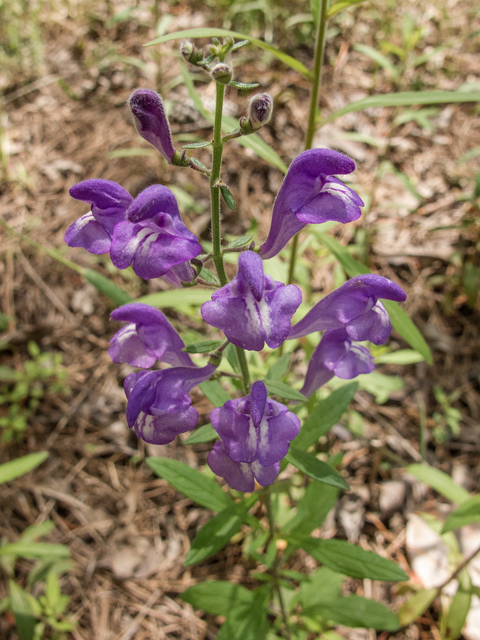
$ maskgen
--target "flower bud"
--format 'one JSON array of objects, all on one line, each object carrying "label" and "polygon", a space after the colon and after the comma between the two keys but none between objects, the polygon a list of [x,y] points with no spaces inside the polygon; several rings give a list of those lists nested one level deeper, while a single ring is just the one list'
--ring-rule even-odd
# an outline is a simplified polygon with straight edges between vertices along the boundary
[{"label": "flower bud", "polygon": [[155,147],[170,164],[173,157],[176,152],[172,140],[169,123],[166,115],[163,103],[159,95],[155,91],[147,89],[138,89],[131,94],[128,100],[128,104],[133,116],[135,128],[138,134]]},{"label": "flower bud", "polygon": [[211,76],[215,81],[225,85],[228,85],[233,78],[233,73],[232,69],[228,64],[224,63],[217,63],[211,70]]},{"label": "flower bud", "polygon": [[196,66],[203,58],[203,52],[196,48],[192,42],[188,41],[183,41],[180,46],[180,50],[183,57],[186,61]]},{"label": "flower bud", "polygon": [[269,121],[271,117],[273,109],[273,99],[271,95],[267,93],[255,94],[251,99],[250,98],[248,119],[254,131],[259,129]]}]

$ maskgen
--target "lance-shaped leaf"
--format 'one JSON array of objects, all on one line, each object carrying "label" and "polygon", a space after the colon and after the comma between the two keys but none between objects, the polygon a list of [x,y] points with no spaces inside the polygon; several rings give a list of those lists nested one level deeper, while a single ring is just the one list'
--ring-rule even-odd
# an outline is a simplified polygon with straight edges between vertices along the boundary
[{"label": "lance-shaped leaf", "polygon": [[231,505],[231,500],[227,494],[219,487],[213,479],[206,476],[200,472],[179,461],[168,458],[147,458],[146,462],[155,474],[166,480],[177,490],[196,503],[207,508],[217,512],[224,510],[226,506]]},{"label": "lance-shaped leaf", "polygon": [[286,456],[286,460],[308,476],[316,480],[345,490],[349,490],[349,486],[341,476],[337,473],[327,464],[319,460],[313,455],[292,447],[291,446]]},{"label": "lance-shaped leaf", "polygon": [[352,595],[323,603],[303,612],[310,614],[315,613],[326,619],[349,627],[372,628],[377,630],[390,631],[397,631],[400,627],[400,623],[396,615],[381,603],[358,596]]},{"label": "lance-shaped leaf", "polygon": [[393,562],[376,554],[341,540],[325,540],[313,538],[302,538],[290,535],[288,539],[298,546],[300,546],[317,560],[331,569],[340,573],[356,578],[389,581],[395,582],[408,580],[407,574]]}]

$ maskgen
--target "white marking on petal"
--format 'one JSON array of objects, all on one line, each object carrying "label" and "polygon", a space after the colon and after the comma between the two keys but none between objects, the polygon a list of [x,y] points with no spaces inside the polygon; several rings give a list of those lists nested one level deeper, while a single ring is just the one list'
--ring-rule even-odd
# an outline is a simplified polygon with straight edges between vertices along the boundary
[{"label": "white marking on petal", "polygon": [[324,186],[321,190],[321,193],[327,193],[342,200],[346,204],[352,203],[354,200],[350,189],[345,185],[334,182],[327,181]]},{"label": "white marking on petal", "polygon": [[266,417],[262,417],[259,427],[258,452],[263,454],[264,457],[267,453],[269,448],[268,433],[268,420]]},{"label": "white marking on petal", "polygon": [[362,347],[358,345],[352,344],[350,351],[355,355],[355,357],[361,361],[365,362],[366,364],[370,364],[371,362],[371,357],[366,348]]},{"label": "white marking on petal", "polygon": [[151,229],[147,228],[142,228],[136,236],[130,239],[125,247],[124,252],[128,254],[129,253],[135,253],[141,241],[149,235],[153,233]]},{"label": "white marking on petal", "polygon": [[257,304],[260,316],[260,320],[263,327],[268,336],[270,332],[271,323],[270,318],[270,310],[268,304],[263,297]]},{"label": "white marking on petal", "polygon": [[145,440],[150,439],[155,429],[155,416],[140,412],[137,418],[135,426],[140,432],[140,437]]},{"label": "white marking on petal", "polygon": [[373,306],[372,310],[376,313],[379,318],[382,325],[383,326],[388,326],[390,322],[388,314],[383,304],[379,301],[377,301],[377,303]]},{"label": "white marking on petal", "polygon": [[121,346],[127,341],[134,335],[137,335],[136,328],[136,323],[130,323],[118,332],[116,338],[116,342]]},{"label": "white marking on petal", "polygon": [[74,223],[75,227],[75,229],[77,232],[84,228],[86,226],[93,221],[97,222],[96,221],[92,213],[93,212],[88,212],[88,213],[82,216]]},{"label": "white marking on petal", "polygon": [[247,295],[244,299],[246,306],[247,323],[250,325],[250,329],[252,333],[256,334],[260,334],[261,330],[261,321],[259,315],[259,311],[255,302],[252,295]]},{"label": "white marking on petal", "polygon": [[145,241],[142,246],[142,251],[144,251],[148,253],[150,250],[149,246],[154,242],[155,242],[160,234],[161,233],[152,233]]},{"label": "white marking on petal", "polygon": [[250,417],[249,421],[247,441],[247,448],[249,452],[255,453],[257,449],[257,433],[253,421],[254,420]]}]

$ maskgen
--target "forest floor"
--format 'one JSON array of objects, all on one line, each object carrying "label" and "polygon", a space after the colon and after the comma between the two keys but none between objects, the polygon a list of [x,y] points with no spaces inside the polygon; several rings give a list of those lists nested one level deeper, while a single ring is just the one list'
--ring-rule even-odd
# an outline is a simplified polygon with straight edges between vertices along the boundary
[{"label": "forest floor", "polygon": [[[2,462],[39,450],[49,450],[49,458],[38,469],[4,486],[0,500],[0,537],[13,543],[28,526],[51,520],[56,526],[44,540],[69,545],[74,567],[61,577],[62,591],[70,596],[68,611],[78,625],[69,636],[77,640],[214,639],[221,620],[195,611],[176,596],[205,578],[228,579],[253,588],[252,565],[242,554],[242,536],[203,564],[186,568],[182,563],[193,537],[210,516],[156,477],[142,460],[147,455],[166,455],[204,466],[209,444],[185,448],[180,440],[160,450],[144,445],[126,428],[123,380],[130,367],[114,365],[108,357],[108,342],[118,327],[108,317],[114,305],[78,273],[30,243],[53,250],[79,265],[100,270],[134,297],[168,289],[161,280],[139,282],[130,271],[118,272],[102,257],[64,246],[65,229],[87,209],[69,196],[69,187],[84,179],[113,179],[134,195],[157,181],[174,187],[187,227],[209,242],[208,184],[200,174],[170,167],[134,131],[125,102],[136,87],[158,88],[166,100],[177,145],[210,137],[211,127],[197,112],[181,79],[176,43],[143,48],[156,34],[150,5],[140,3],[51,2],[44,17],[30,7],[25,30],[13,8],[9,16],[18,52],[10,55],[2,76],[0,216],[17,235],[0,235],[2,313],[1,364],[22,371],[30,357],[26,345],[33,340],[42,352],[61,353],[69,391],[60,394],[45,390],[21,437],[2,445]],[[409,294],[405,308],[427,339],[435,364],[381,365],[372,393],[363,388],[356,393],[348,418],[329,433],[330,451],[343,453],[343,474],[351,487],[326,522],[321,535],[344,538],[396,560],[414,579],[406,546],[406,525],[412,513],[422,511],[444,518],[453,505],[405,472],[405,466],[423,460],[447,473],[470,492],[480,491],[480,321],[477,297],[480,264],[478,202],[472,195],[479,166],[480,126],[478,105],[463,103],[421,109],[373,108],[343,116],[319,130],[313,146],[337,148],[357,161],[353,184],[369,206],[361,220],[335,231],[337,238],[373,270],[398,282]],[[321,100],[322,116],[368,95],[420,89],[455,90],[463,86],[480,88],[478,51],[480,22],[472,0],[409,1],[396,10],[391,2],[368,2],[341,13],[329,26]],[[248,46],[238,52],[236,80],[257,81],[275,97],[275,113],[260,135],[288,165],[302,150],[308,107],[308,81],[270,55]],[[158,33],[200,26],[228,26],[261,37],[270,29],[272,42],[311,67],[312,24],[299,22],[284,30],[286,8],[240,16],[224,5],[194,3],[157,3]],[[253,231],[262,240],[268,231],[273,200],[282,180],[282,172],[234,142],[226,150],[223,176],[238,203],[236,212],[223,210],[223,233],[234,236]],[[314,302],[333,288],[340,269],[313,240],[299,266]],[[378,633],[378,638],[438,640],[438,602],[417,621],[396,634]],[[380,584],[349,580],[347,590],[380,600],[397,610],[404,596]],[[202,331],[197,306],[166,310],[173,322],[195,336]],[[355,43],[379,48],[381,40],[395,43],[397,54],[385,53],[394,71],[377,66]],[[246,112],[248,97],[232,89],[227,92],[227,113],[239,117]],[[0,617],[0,638],[17,640],[14,618],[8,611]],[[293,570],[311,572],[316,563],[301,552],[290,561]],[[204,425],[212,407],[197,389],[192,396]],[[373,639],[372,631],[340,629],[337,633],[350,640]],[[213,84],[195,83],[207,109],[212,106]],[[16,564],[16,579],[23,585],[32,563],[23,559]],[[394,332],[388,346],[393,350],[409,346]],[[0,580],[0,600],[7,595],[5,579]],[[293,5],[298,14],[308,11],[306,5]],[[285,269],[286,251],[276,265]],[[429,54],[423,63],[414,60],[421,53]]]}]

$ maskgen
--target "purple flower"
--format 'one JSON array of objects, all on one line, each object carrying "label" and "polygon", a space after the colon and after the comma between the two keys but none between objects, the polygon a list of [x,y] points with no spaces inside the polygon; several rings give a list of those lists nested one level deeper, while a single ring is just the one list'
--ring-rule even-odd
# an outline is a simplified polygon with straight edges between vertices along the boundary
[{"label": "purple flower", "polygon": [[74,185],[69,192],[72,197],[78,200],[85,201],[91,205],[91,211],[80,218],[69,227],[65,234],[65,242],[72,247],[82,247],[94,254],[101,254],[110,252],[112,234],[116,224],[126,219],[126,212],[133,200],[132,196],[122,187],[116,183],[109,180],[97,179],[90,179]]},{"label": "purple flower", "polygon": [[301,291],[294,285],[285,285],[264,274],[262,259],[253,251],[245,251],[239,256],[237,276],[230,282],[212,294],[212,301],[202,304],[201,315],[206,322],[222,330],[230,342],[245,349],[259,351],[263,349],[265,341],[271,349],[278,347],[286,338],[290,328],[291,318],[301,302]]},{"label": "purple flower", "polygon": [[223,407],[212,410],[210,418],[213,426],[222,439],[228,456],[235,462],[252,463],[256,461],[263,467],[269,467],[283,459],[288,451],[289,443],[298,434],[300,427],[300,421],[296,415],[288,410],[286,406],[273,400],[268,399],[266,385],[261,381],[256,381],[252,386],[250,394],[246,397],[227,401]]},{"label": "purple flower", "polygon": [[373,360],[368,349],[352,341],[343,327],[326,331],[310,359],[304,385],[300,392],[308,397],[335,375],[342,379],[351,379],[360,374],[372,373],[374,366]]},{"label": "purple flower", "polygon": [[255,488],[255,478],[261,486],[266,486],[274,482],[280,470],[280,461],[268,467],[264,467],[257,461],[250,463],[234,462],[228,455],[222,441],[217,441],[208,456],[207,461],[213,472],[225,479],[231,488],[240,491],[249,492],[253,492]]},{"label": "purple flower", "polygon": [[201,253],[202,249],[195,235],[187,229],[181,218],[176,200],[172,192],[164,185],[153,185],[141,192],[127,211],[127,220],[119,223],[115,226],[110,254],[113,264],[120,269],[125,269],[133,263],[133,269],[138,276],[147,279],[158,277],[165,277],[178,284],[184,275],[189,282],[194,276],[194,270],[186,262]]},{"label": "purple flower", "polygon": [[163,103],[159,95],[155,91],[147,89],[138,89],[131,94],[128,100],[128,104],[131,110],[133,116],[135,128],[138,134],[155,147],[170,164],[176,151],[173,145],[169,123],[165,111]]},{"label": "purple flower", "polygon": [[191,367],[175,367],[163,370],[145,371],[128,375],[124,382],[124,386],[128,401],[126,414],[128,426],[135,429],[138,437],[151,444],[166,444],[173,441],[178,434],[188,431],[196,425],[198,418],[198,411],[192,406],[189,391],[198,384],[209,379],[215,370],[215,366],[209,364],[203,368]]},{"label": "purple flower", "polygon": [[353,277],[336,290],[324,298],[311,309],[303,319],[292,327],[288,335],[289,339],[298,338],[316,331],[332,329],[344,327],[349,338],[355,341],[363,341],[368,340],[378,345],[385,343],[391,331],[391,324],[388,314],[379,298],[389,299],[400,302],[406,300],[406,295],[402,288],[387,278],[372,274],[368,274]]},{"label": "purple flower", "polygon": [[110,341],[109,354],[113,362],[120,363],[126,362],[130,365],[145,368],[150,368],[158,361],[166,362],[174,366],[194,366],[190,356],[182,350],[185,345],[182,339],[161,311],[143,303],[133,303],[122,306],[111,313],[112,320],[127,322],[129,323],[117,332]]},{"label": "purple flower", "polygon": [[365,205],[356,193],[333,176],[333,174],[348,174],[354,171],[355,163],[349,158],[336,151],[327,149],[311,149],[300,154],[291,164],[280,189],[274,204],[270,231],[265,243],[259,248],[259,253],[264,260],[276,255],[296,233],[309,223],[316,224],[331,221],[346,223],[358,219],[361,214],[360,207]]}]

